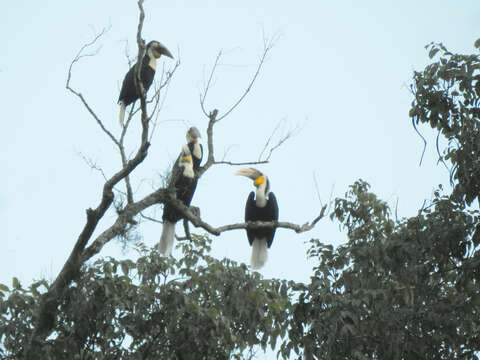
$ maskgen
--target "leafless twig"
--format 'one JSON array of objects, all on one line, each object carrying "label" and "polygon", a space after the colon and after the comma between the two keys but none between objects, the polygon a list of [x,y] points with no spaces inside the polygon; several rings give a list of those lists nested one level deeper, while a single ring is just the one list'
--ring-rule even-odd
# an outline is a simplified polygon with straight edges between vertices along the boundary
[{"label": "leafless twig", "polygon": [[86,44],[81,47],[74,59],[71,63],[69,67],[66,84],[66,88],[75,95],[80,98],[81,101],[91,115],[95,120],[105,134],[118,146],[118,140],[114,136],[105,126],[101,120],[96,114],[91,107],[87,102],[82,94],[71,87],[70,83],[72,75],[72,70],[74,65],[82,58],[96,55],[100,49],[98,49],[92,53],[85,54],[84,50],[96,43],[98,39],[102,37],[109,29],[104,27],[100,33],[95,36],[93,40]]},{"label": "leafless twig", "polygon": [[[105,182],[100,202],[95,209],[89,208],[86,212],[87,218],[83,229],[79,235],[69,256],[62,269],[46,293],[42,295],[39,305],[35,313],[34,327],[22,353],[22,358],[29,359],[36,359],[41,352],[40,348],[46,337],[50,335],[54,327],[56,315],[58,311],[60,302],[66,289],[74,279],[78,276],[80,269],[84,262],[86,246],[100,221],[114,201],[113,187],[127,176],[145,159],[149,145],[148,140],[148,128],[144,92],[141,95],[142,105],[142,132],[140,145],[136,154],[131,160]],[[106,130],[99,118],[94,113],[81,94],[73,90],[69,85],[73,66],[80,58],[84,49],[97,41],[104,31],[93,39],[93,41],[82,48],[70,65],[66,84],[66,88],[81,99],[85,106],[100,125],[103,131],[107,133],[117,146],[118,142],[112,134]],[[143,26],[144,13],[142,4],[143,0],[138,0],[140,15],[137,38],[140,49],[143,44],[141,40],[141,30]],[[123,234],[132,222],[132,218],[123,212],[117,217],[125,221],[117,235]]]},{"label": "leafless twig", "polygon": [[252,165],[265,164],[269,162],[267,160],[263,160],[261,161],[242,162],[218,161],[216,161],[212,164],[217,165],[222,165],[220,164],[227,165],[235,166]]},{"label": "leafless twig", "polygon": [[313,174],[313,178],[316,191],[317,196],[321,207],[322,205],[323,207],[322,201],[320,195],[318,184],[315,172]]},{"label": "leafless twig", "polygon": [[[264,161],[268,162],[273,152],[282,145],[289,139],[294,136],[295,132],[298,130],[298,126],[293,129],[286,132],[285,134],[280,137],[276,144],[270,147],[268,154],[263,160]],[[282,121],[280,121],[276,126],[267,140],[262,150],[259,155],[258,160],[259,161],[261,161],[263,155],[266,151],[271,143],[273,138],[279,129],[282,123]]]},{"label": "leafless twig", "polygon": [[224,114],[217,119],[218,122],[223,119],[231,113],[243,100],[250,91],[258,76],[260,72],[268,54],[274,45],[274,39],[266,40],[264,38],[264,49],[258,65],[256,70],[249,84],[242,95],[239,98]]},{"label": "leafless twig", "polygon": [[210,88],[212,79],[218,65],[220,59],[222,55],[222,50],[220,50],[212,67],[207,83],[204,88],[203,94],[200,94],[200,102],[201,108],[205,116],[209,117],[209,113],[207,111],[205,107],[205,100],[207,96],[208,92]]}]

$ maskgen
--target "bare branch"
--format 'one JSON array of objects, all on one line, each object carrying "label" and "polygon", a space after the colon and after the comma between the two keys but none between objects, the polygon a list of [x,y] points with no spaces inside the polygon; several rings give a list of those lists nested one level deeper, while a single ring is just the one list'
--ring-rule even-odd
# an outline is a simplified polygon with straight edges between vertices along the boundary
[{"label": "bare branch", "polygon": [[[191,235],[188,222],[185,218],[183,221],[183,225],[185,234],[185,240],[191,240]],[[183,241],[183,238],[180,238],[176,236],[178,240],[182,239]]]},{"label": "bare branch", "polygon": [[218,236],[223,232],[240,229],[254,229],[266,227],[284,228],[293,230],[297,233],[305,232],[311,230],[318,222],[318,221],[324,217],[327,206],[323,206],[318,216],[314,220],[309,223],[308,222],[302,225],[299,225],[288,222],[280,222],[276,221],[268,222],[263,222],[259,221],[253,222],[239,223],[221,226],[216,228],[205,222],[191,212],[189,208],[187,207],[177,199],[170,199],[169,203],[182,213],[194,226],[202,228],[210,233],[210,234]]},{"label": "bare branch", "polygon": [[261,70],[269,51],[273,48],[274,44],[273,38],[271,41],[264,41],[264,49],[255,73],[254,74],[249,84],[242,95],[239,98],[224,114],[217,119],[218,122],[230,114],[243,100],[250,91],[258,76]]},{"label": "bare branch", "polygon": [[[147,103],[151,103],[151,102],[155,101],[153,109],[151,113],[150,117],[151,119],[155,113],[156,115],[154,120],[152,123],[152,128],[149,140],[150,142],[153,137],[158,123],[158,117],[163,107],[171,80],[176,70],[177,70],[181,63],[180,59],[178,59],[175,64],[172,70],[165,72],[165,70],[162,71],[162,75],[159,84],[158,89],[156,85],[156,90],[153,96]],[[165,96],[161,97],[161,92],[165,87]]]},{"label": "bare branch", "polygon": [[315,172],[313,173],[313,177],[316,193],[321,207],[322,205],[323,207],[322,202],[320,195],[319,188]]},{"label": "bare branch", "polygon": [[209,113],[208,118],[209,116],[209,121],[207,129],[207,147],[208,151],[207,160],[205,164],[199,169],[198,174],[199,179],[215,162],[214,156],[213,135],[213,127],[216,122],[216,118],[219,110],[215,109]]},{"label": "bare branch", "polygon": [[302,225],[299,225],[288,222],[279,222],[275,221],[271,222],[264,222],[258,221],[254,222],[240,223],[222,226],[215,229],[218,233],[218,235],[223,232],[232,230],[243,229],[255,229],[267,227],[284,228],[293,230],[298,233],[306,232],[314,228],[318,221],[324,217],[325,211],[328,206],[324,205],[321,210],[319,215],[313,220],[309,224],[308,222]]},{"label": "bare branch", "polygon": [[[299,127],[298,125],[293,128],[293,129],[289,130],[283,135],[278,139],[277,143],[270,148],[267,155],[264,160],[266,161],[270,160],[271,157],[274,151],[284,144],[284,143],[295,135],[296,131],[298,131]],[[280,121],[272,132],[272,133],[266,142],[264,147],[263,147],[262,151],[258,157],[260,161],[261,157],[268,147],[273,138],[273,137],[278,130],[282,122]]]},{"label": "bare branch", "polygon": [[[124,179],[125,181],[127,196],[127,203],[133,203],[133,193],[130,181],[130,178],[128,174]],[[122,165],[124,167],[126,167],[127,163],[127,159],[126,158],[124,148],[122,143],[122,145],[120,151],[121,155]]]},{"label": "bare branch", "polygon": [[153,222],[163,224],[163,221],[158,220],[149,216],[145,215],[144,214],[140,212],[140,216],[145,219]]},{"label": "bare branch", "polygon": [[136,203],[128,204],[112,225],[96,238],[90,246],[84,250],[82,257],[82,262],[86,261],[96,254],[100,252],[104,245],[116,236],[121,235],[124,230],[126,225],[132,221],[133,217],[152,205],[162,203],[167,203],[171,205],[183,215],[184,219],[190,221],[195,227],[199,227],[205,230],[211,234],[217,236],[223,232],[241,229],[253,229],[267,227],[284,228],[293,230],[297,233],[305,232],[310,230],[324,217],[327,206],[323,206],[318,216],[309,223],[301,225],[285,222],[274,221],[270,222],[250,222],[238,223],[215,227],[204,221],[194,213],[194,207],[187,207],[179,200],[174,197],[171,190],[162,188],[155,191]]},{"label": "bare branch", "polygon": [[221,161],[214,161],[213,165],[219,165],[221,164],[234,166],[251,165],[265,164],[269,162],[270,161],[264,160],[262,161],[244,162],[239,162]]},{"label": "bare branch", "polygon": [[205,107],[205,100],[207,96],[208,92],[210,88],[212,79],[218,65],[220,59],[222,55],[222,50],[220,50],[213,65],[206,85],[205,85],[203,94],[204,95],[200,94],[200,102],[201,108],[205,116],[209,117],[209,113],[207,111]]},{"label": "bare branch", "polygon": [[91,115],[96,121],[104,133],[106,133],[111,140],[118,146],[118,141],[110,131],[105,127],[103,123],[90,106],[85,99],[81,93],[73,89],[70,84],[71,79],[72,75],[73,66],[81,59],[88,56],[93,56],[98,53],[98,48],[94,53],[84,54],[83,51],[90,46],[96,43],[99,38],[105,34],[109,30],[105,27],[100,33],[95,36],[93,40],[86,44],[82,46],[72,62],[69,67],[66,84],[66,89],[78,97]]},{"label": "bare branch", "polygon": [[[87,244],[98,224],[114,201],[113,187],[127,176],[145,159],[149,147],[148,138],[148,127],[144,93],[144,89],[141,97],[142,103],[142,128],[141,143],[135,156],[124,165],[121,169],[105,182],[101,199],[99,205],[94,209],[87,209],[87,219],[83,229],[78,237],[73,249],[59,274],[46,293],[42,295],[39,306],[35,314],[35,325],[22,355],[27,359],[37,359],[38,349],[43,341],[52,331],[59,305],[65,290],[78,275],[85,258],[84,253]],[[85,46],[70,65],[66,88],[79,97],[92,115],[97,120],[103,131],[107,133],[118,147],[119,143],[105,127],[88,105],[81,94],[73,90],[69,85],[72,67],[79,59]],[[123,221],[121,230],[112,226],[117,235],[124,233],[133,218],[125,211],[119,215],[117,220]],[[140,50],[138,57],[142,57],[141,48],[141,32],[144,16],[142,0],[139,0],[140,18],[137,36]],[[126,209],[136,205],[132,203],[127,205]],[[98,39],[99,35],[93,40],[92,44]],[[137,79],[140,73],[137,72]]]},{"label": "bare branch", "polygon": [[77,155],[81,157],[87,165],[88,166],[92,169],[97,171],[100,172],[100,173],[106,182],[108,180],[102,168],[97,165],[92,159],[88,158],[80,152],[78,152]]}]

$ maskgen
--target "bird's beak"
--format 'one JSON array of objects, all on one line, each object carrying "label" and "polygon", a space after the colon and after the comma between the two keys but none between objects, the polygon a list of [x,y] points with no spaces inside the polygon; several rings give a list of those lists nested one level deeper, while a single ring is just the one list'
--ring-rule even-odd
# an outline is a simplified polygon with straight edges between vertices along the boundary
[{"label": "bird's beak", "polygon": [[164,55],[173,59],[173,57],[169,50],[165,47],[159,46],[161,47],[157,47],[154,51],[154,55],[157,59],[158,58],[162,55]]},{"label": "bird's beak", "polygon": [[235,175],[239,175],[247,177],[253,180],[255,180],[262,176],[262,173],[256,169],[252,168],[245,168],[238,170]]}]

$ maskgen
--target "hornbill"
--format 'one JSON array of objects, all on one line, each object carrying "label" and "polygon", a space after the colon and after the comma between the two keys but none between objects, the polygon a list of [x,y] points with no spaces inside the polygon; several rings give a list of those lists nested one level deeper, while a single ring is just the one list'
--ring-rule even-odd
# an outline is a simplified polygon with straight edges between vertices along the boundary
[{"label": "hornbill", "polygon": [[[277,221],[279,212],[277,201],[273,192],[269,192],[270,185],[268,177],[255,168],[245,168],[236,172],[236,174],[245,176],[253,180],[253,184],[256,188],[256,192],[251,192],[248,197],[245,209],[245,221]],[[259,269],[266,263],[268,254],[267,249],[271,247],[276,229],[275,227],[265,227],[254,229],[246,229],[248,240],[252,248],[252,252],[250,266],[254,269]]]},{"label": "hornbill", "polygon": [[[182,174],[179,174],[175,182],[176,194],[176,198],[180,200],[184,205],[189,206],[193,197],[198,181],[198,171],[203,155],[202,147],[198,140],[200,133],[197,128],[193,127],[188,130],[186,137],[188,142],[182,146],[182,151],[179,158],[173,168],[183,168]],[[159,246],[159,251],[163,254],[169,255],[172,251],[175,233],[175,223],[183,217],[181,212],[177,210],[171,205],[167,203],[164,207],[162,219],[163,219],[163,226]],[[173,173],[175,177],[175,171]]]},{"label": "hornbill", "polygon": [[[163,55],[173,58],[172,54],[169,51],[164,45],[157,41],[150,41],[146,47],[146,52],[142,61],[140,76],[145,90],[146,92],[152,84],[156,69],[157,64],[156,59]],[[140,91],[136,86],[136,79],[135,81],[137,62],[127,73],[124,78],[118,101],[120,108],[119,120],[122,128],[124,124],[125,110],[126,107],[135,101],[140,98]]]}]

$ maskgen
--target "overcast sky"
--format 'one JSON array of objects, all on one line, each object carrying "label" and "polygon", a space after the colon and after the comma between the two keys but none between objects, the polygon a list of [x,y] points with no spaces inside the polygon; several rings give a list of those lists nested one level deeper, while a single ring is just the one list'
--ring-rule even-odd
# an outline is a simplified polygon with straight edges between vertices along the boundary
[{"label": "overcast sky", "polygon": [[[300,130],[272,156],[270,164],[257,167],[268,175],[280,206],[280,220],[302,224],[313,219],[321,208],[313,179],[315,174],[322,203],[345,193],[351,183],[360,178],[370,182],[375,193],[394,207],[398,199],[398,216],[413,216],[426,198],[430,199],[437,183],[448,184],[448,173],[437,163],[433,145],[435,133],[421,128],[429,143],[422,167],[418,166],[423,144],[413,130],[408,113],[412,97],[408,90],[413,71],[420,70],[429,62],[424,46],[431,42],[443,42],[451,51],[470,53],[479,34],[480,2],[473,1],[241,1],[145,1],[146,16],[143,35],[146,40],[159,39],[182,63],[171,83],[147,160],[136,170],[133,181],[139,197],[149,191],[178,154],[188,126],[197,126],[205,137],[207,121],[199,106],[199,92],[219,50],[224,52],[206,107],[223,111],[243,93],[262,53],[264,35],[277,40],[254,87],[242,104],[215,128],[217,158],[228,148],[227,161],[256,160],[268,136],[280,121],[282,132],[299,126]],[[68,256],[85,222],[85,209],[98,206],[103,178],[85,164],[82,155],[95,161],[109,175],[118,169],[121,160],[109,139],[103,134],[78,99],[64,89],[68,67],[80,47],[106,26],[112,28],[99,40],[100,52],[94,57],[85,58],[74,68],[72,86],[82,93],[110,130],[119,135],[117,99],[121,82],[129,66],[124,55],[126,44],[132,56],[136,56],[137,5],[135,1],[34,1],[4,0],[0,2],[0,100],[2,106],[0,200],[0,219],[3,231],[0,242],[0,282],[9,285],[14,275],[26,286],[34,279],[55,277]],[[215,226],[243,221],[245,199],[253,188],[251,180],[233,175],[237,167],[219,166],[210,169],[201,179],[192,204],[201,207],[203,219]],[[345,235],[326,217],[311,232],[300,234],[279,228],[266,265],[261,271],[264,276],[309,281],[312,263],[306,261],[306,241],[313,237],[335,246],[345,241]],[[244,231],[233,231],[214,238],[213,255],[248,263],[251,252]],[[143,223],[139,230],[148,246],[158,242],[161,230],[160,224]],[[113,240],[100,254],[134,258],[134,252],[122,253],[120,244]],[[114,213],[104,217],[96,234],[113,223]],[[172,67],[174,62],[162,57],[159,66]]]}]

